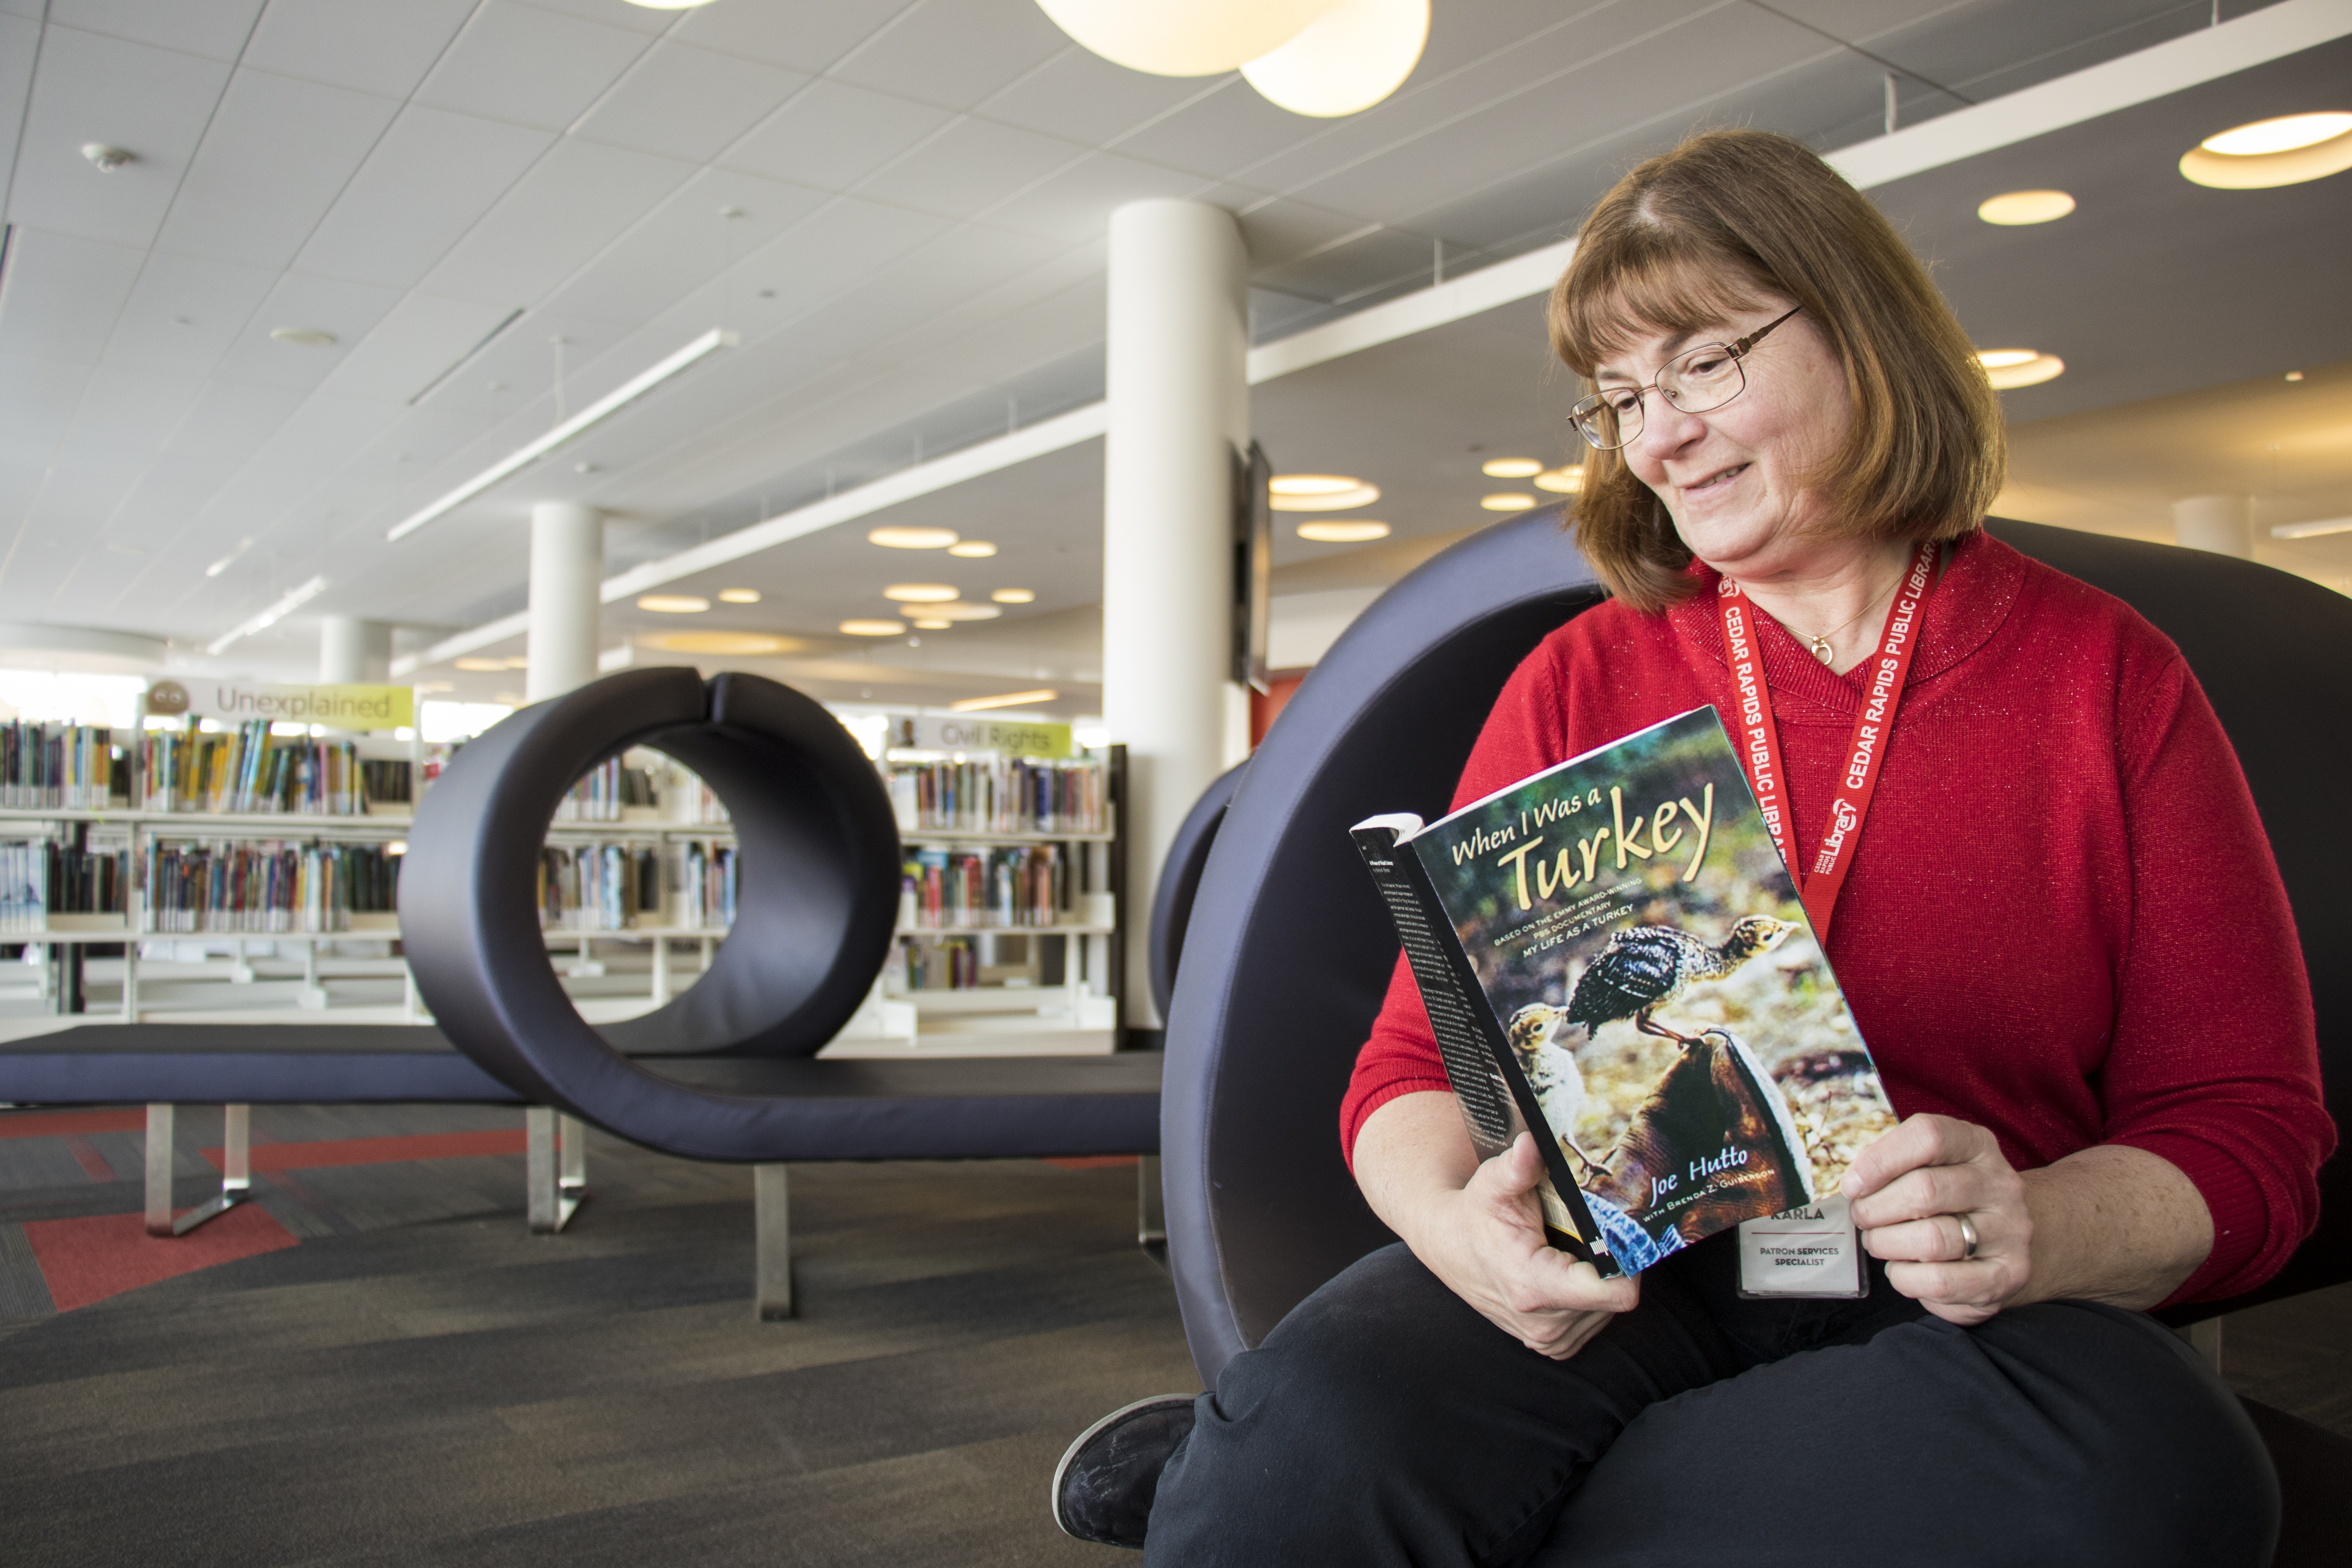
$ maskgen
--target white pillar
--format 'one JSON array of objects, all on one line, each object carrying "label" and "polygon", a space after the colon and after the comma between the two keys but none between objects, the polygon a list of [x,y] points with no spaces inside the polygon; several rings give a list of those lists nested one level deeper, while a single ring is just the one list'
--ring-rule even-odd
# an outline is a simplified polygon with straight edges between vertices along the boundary
[{"label": "white pillar", "polygon": [[322,618],[319,679],[324,684],[379,684],[388,681],[391,653],[391,627],[385,624],[347,616],[329,616]]},{"label": "white pillar", "polygon": [[595,509],[572,502],[541,502],[533,508],[529,591],[529,620],[525,694],[530,703],[557,696],[597,679],[600,592],[604,565],[603,514]]},{"label": "white pillar", "polygon": [[1248,444],[1246,250],[1231,213],[1189,200],[1151,200],[1119,207],[1110,218],[1107,373],[1108,416],[1105,461],[1104,712],[1110,739],[1129,747],[1125,1025],[1158,1027],[1149,994],[1148,920],[1160,866],[1187,810],[1247,742],[1247,692],[1231,679],[1232,503],[1234,452]]},{"label": "white pillar", "polygon": [[2176,500],[2172,504],[2177,544],[2250,560],[2253,558],[2253,533],[2251,497],[2232,495],[2204,495]]}]

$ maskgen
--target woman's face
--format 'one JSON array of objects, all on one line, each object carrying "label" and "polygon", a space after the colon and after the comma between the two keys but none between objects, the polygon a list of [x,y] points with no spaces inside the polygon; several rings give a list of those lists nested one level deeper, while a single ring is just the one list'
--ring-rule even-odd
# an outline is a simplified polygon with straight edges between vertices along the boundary
[{"label": "woman's face", "polygon": [[[1802,570],[1811,557],[1832,546],[1808,532],[1827,518],[1824,497],[1805,482],[1807,472],[1835,449],[1847,429],[1851,411],[1843,369],[1819,329],[1801,312],[1780,324],[1742,360],[1746,386],[1730,403],[1697,415],[1678,411],[1654,389],[1644,394],[1643,428],[1622,452],[1630,468],[1664,502],[1685,546],[1708,565],[1744,581]],[[1668,361],[1696,346],[1733,342],[1793,308],[1793,301],[1767,298],[1755,310],[1727,315],[1693,331],[1641,337],[1598,366],[1595,380],[1602,388],[1644,386]]]}]

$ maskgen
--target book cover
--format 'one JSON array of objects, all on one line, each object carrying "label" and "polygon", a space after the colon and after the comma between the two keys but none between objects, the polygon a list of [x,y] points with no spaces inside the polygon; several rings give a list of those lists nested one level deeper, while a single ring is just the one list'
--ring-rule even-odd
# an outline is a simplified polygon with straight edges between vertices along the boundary
[{"label": "book cover", "polygon": [[1612,1271],[1634,1272],[1720,1229],[1801,1207],[1832,1193],[1850,1162],[1896,1119],[1715,709],[1699,708],[1550,768],[1426,826],[1411,816],[1373,817],[1355,834],[1394,917],[1480,1157],[1507,1143],[1506,1106],[1538,1132],[1553,1189],[1543,1204],[1555,1240]]}]

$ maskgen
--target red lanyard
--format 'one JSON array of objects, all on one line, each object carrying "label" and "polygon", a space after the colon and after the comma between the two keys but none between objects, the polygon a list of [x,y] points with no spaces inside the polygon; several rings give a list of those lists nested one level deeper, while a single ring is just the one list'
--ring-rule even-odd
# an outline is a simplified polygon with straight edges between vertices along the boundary
[{"label": "red lanyard", "polygon": [[1717,589],[1728,663],[1735,685],[1737,743],[1768,829],[1790,870],[1817,937],[1826,942],[1834,904],[1849,869],[1877,783],[1895,710],[1907,679],[1920,616],[1936,582],[1939,544],[1922,542],[1896,593],[1873,660],[1870,685],[1856,720],[1822,839],[1809,870],[1799,867],[1790,844],[1790,816],[1772,704],[1754,633],[1749,601],[1734,580],[1723,577]]}]

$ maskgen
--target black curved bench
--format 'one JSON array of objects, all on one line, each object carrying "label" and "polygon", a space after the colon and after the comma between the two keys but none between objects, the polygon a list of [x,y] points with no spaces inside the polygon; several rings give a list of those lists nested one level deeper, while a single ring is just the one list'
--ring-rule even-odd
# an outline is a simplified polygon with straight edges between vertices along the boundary
[{"label": "black curved bench", "polygon": [[[1382,1002],[1397,942],[1345,829],[1375,811],[1443,813],[1475,738],[1507,677],[1545,635],[1601,598],[1599,584],[1546,510],[1492,526],[1433,558],[1370,607],[1307,677],[1254,758],[1225,813],[1194,898],[1169,1017],[1162,1142],[1171,1259],[1189,1342],[1205,1386],[1320,1283],[1392,1237],[1359,1196],[1339,1153],[1336,1118],[1356,1053]],[[2011,545],[2125,598],[2175,640],[2207,689],[2236,748],[2280,859],[2314,986],[2329,1106],[2340,1127],[2352,1128],[2352,968],[2340,961],[2352,928],[2341,890],[2352,880],[2352,845],[2312,825],[2332,822],[2352,761],[2352,603],[2304,580],[2224,556],[1998,521],[1990,529]],[[2279,1564],[2345,1561],[2352,1532],[2352,1442],[2282,1413],[2249,1405],[2278,1463],[2289,1504]],[[2246,1296],[2163,1314],[2178,1325],[2352,1279],[2352,1160],[2340,1155],[2322,1170],[2322,1225],[2269,1285]]]}]

